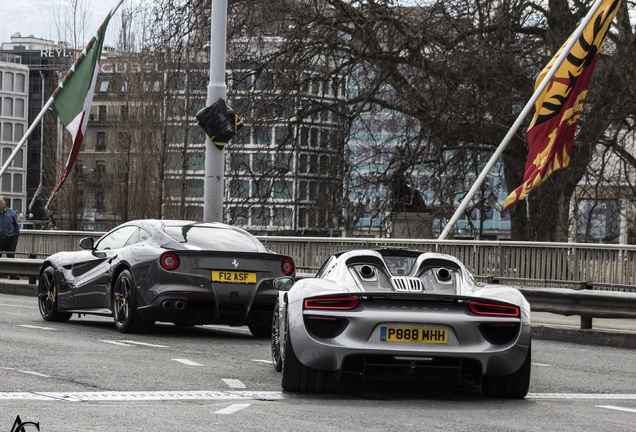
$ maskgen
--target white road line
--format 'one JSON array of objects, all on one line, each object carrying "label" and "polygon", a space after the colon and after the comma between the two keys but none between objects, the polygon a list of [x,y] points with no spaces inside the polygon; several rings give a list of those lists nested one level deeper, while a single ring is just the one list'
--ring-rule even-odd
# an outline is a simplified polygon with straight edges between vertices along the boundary
[{"label": "white road line", "polygon": [[534,366],[546,367],[550,367],[553,366],[549,364],[537,363],[532,363],[530,364]]},{"label": "white road line", "polygon": [[175,358],[171,360],[173,360],[181,363],[186,365],[193,366],[203,366],[203,365],[187,359],[177,359]]},{"label": "white road line", "polygon": [[272,364],[272,360],[253,359],[251,360],[254,362],[258,362],[268,364],[272,365],[270,364]]},{"label": "white road line", "polygon": [[0,306],[3,306],[12,308],[16,308],[35,309],[39,309],[38,307],[32,306],[28,306],[13,304],[8,304],[0,303]]},{"label": "white road line", "polygon": [[525,397],[528,399],[588,399],[611,400],[636,400],[636,394],[593,394],[571,393],[530,393]]},{"label": "white road line", "polygon": [[9,367],[0,367],[0,369],[9,370],[13,370],[17,372],[22,373],[34,375],[48,378],[49,376],[37,372],[21,370],[15,368]]},{"label": "white road line", "polygon": [[631,408],[627,408],[615,406],[597,406],[597,408],[601,408],[613,410],[628,412],[632,413],[636,413],[636,409]]},{"label": "white road line", "polygon": [[227,385],[232,388],[240,388],[242,389],[247,388],[245,384],[243,384],[240,380],[236,379],[222,379],[223,382]]},{"label": "white road line", "polygon": [[262,391],[149,391],[145,392],[22,392],[0,392],[0,400],[28,400],[51,401],[86,402],[119,401],[157,401],[180,400],[253,400],[272,401],[292,398],[293,396],[286,395],[279,391],[274,392]]},{"label": "white road line", "polygon": [[25,325],[20,325],[20,327],[30,328],[34,329],[49,330],[57,330],[54,328],[45,327],[41,326]]},{"label": "white road line", "polygon": [[132,345],[125,343],[117,341],[107,340],[100,340],[100,342],[108,343],[111,344],[121,346],[131,347]]},{"label": "white road line", "polygon": [[214,412],[216,414],[231,414],[238,411],[248,407],[252,404],[233,404],[221,410]]},{"label": "white road line", "polygon": [[132,344],[150,347],[163,348],[168,348],[169,346],[154,344],[147,343],[134,341],[128,340],[121,340],[120,342],[126,343],[128,344]]},{"label": "white road line", "polygon": [[44,377],[48,378],[49,376],[47,375],[32,371],[18,370],[16,368],[16,371],[21,373],[33,375],[37,376]]}]

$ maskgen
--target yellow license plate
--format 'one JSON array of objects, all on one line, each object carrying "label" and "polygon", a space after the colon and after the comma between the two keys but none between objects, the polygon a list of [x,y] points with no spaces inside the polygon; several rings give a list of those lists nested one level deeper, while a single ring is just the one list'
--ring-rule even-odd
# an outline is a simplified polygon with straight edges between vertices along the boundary
[{"label": "yellow license plate", "polygon": [[237,283],[252,284],[257,282],[256,273],[252,272],[223,271],[212,271],[211,279],[213,282],[228,283]]},{"label": "yellow license plate", "polygon": [[448,343],[448,330],[441,328],[419,328],[397,327],[386,327],[384,326],[380,328],[381,333],[380,338],[382,342],[416,342],[423,343],[444,344]]}]

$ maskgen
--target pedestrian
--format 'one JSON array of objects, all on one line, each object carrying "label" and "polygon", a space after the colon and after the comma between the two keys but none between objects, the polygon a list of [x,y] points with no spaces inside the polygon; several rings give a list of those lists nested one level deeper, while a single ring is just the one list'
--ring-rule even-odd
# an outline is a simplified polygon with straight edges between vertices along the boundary
[{"label": "pedestrian", "polygon": [[13,258],[17,245],[20,232],[18,219],[14,211],[6,206],[6,202],[4,197],[0,195],[0,256],[2,256],[2,252],[5,252],[8,258]]},{"label": "pedestrian", "polygon": [[51,216],[45,223],[42,227],[43,230],[56,230],[57,228],[55,218],[54,220]]}]

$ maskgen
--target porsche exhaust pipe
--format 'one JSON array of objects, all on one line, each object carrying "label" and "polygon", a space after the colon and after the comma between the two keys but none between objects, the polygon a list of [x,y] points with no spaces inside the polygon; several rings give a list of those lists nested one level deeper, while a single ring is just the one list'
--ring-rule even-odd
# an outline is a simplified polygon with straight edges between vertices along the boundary
[{"label": "porsche exhaust pipe", "polygon": [[185,302],[180,300],[179,300],[175,302],[174,307],[177,311],[181,311],[185,309]]},{"label": "porsche exhaust pipe", "polygon": [[374,276],[375,273],[374,268],[368,265],[363,265],[360,269],[359,271],[361,276],[365,278],[369,278]]},{"label": "porsche exhaust pipe", "polygon": [[451,280],[452,276],[450,271],[446,268],[439,268],[436,273],[438,281],[443,282],[447,282]]},{"label": "porsche exhaust pipe", "polygon": [[170,310],[173,306],[172,302],[169,300],[165,300],[161,303],[161,307],[165,310]]}]

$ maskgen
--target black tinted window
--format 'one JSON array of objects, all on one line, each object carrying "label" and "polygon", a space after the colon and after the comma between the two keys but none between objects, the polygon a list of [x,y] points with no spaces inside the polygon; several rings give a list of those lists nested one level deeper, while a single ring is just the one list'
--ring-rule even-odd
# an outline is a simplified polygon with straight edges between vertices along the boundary
[{"label": "black tinted window", "polygon": [[134,226],[125,226],[114,231],[108,234],[101,239],[99,241],[96,247],[97,251],[113,250],[122,248],[126,243],[131,236],[139,229]]},{"label": "black tinted window", "polygon": [[165,232],[178,242],[194,249],[228,251],[238,251],[267,252],[266,248],[253,236],[246,232],[242,232],[229,229],[194,225],[187,225],[185,226],[169,226],[165,227]]}]

